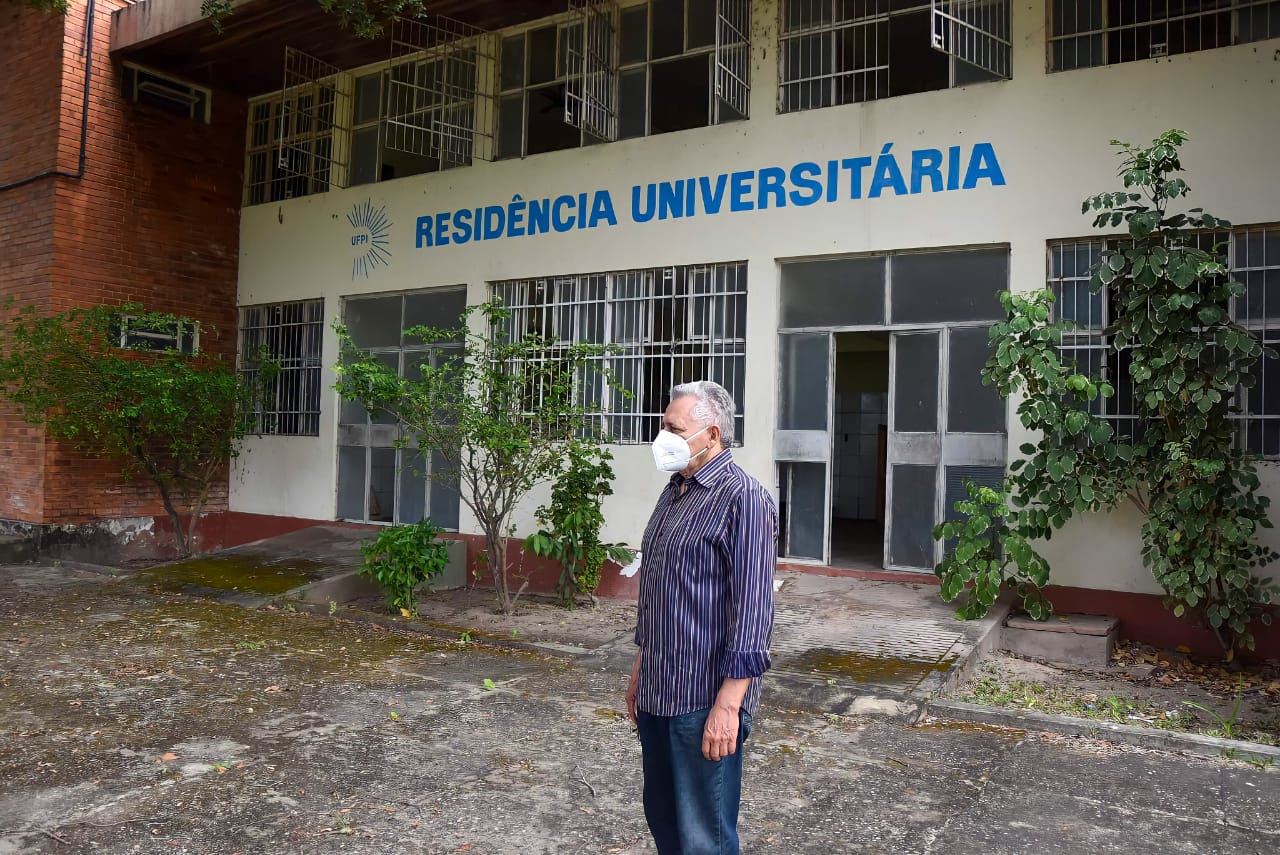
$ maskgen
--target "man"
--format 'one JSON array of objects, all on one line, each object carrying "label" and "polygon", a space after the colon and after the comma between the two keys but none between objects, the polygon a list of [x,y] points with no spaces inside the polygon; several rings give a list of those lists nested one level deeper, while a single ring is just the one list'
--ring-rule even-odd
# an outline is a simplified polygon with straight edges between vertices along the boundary
[{"label": "man", "polygon": [[675,386],[653,449],[658,469],[675,473],[660,496],[643,538],[635,661],[627,695],[629,714],[636,723],[642,745],[645,814],[660,855],[739,855],[737,824],[741,785],[742,749],[760,698],[760,677],[770,665],[768,650],[773,626],[773,577],[776,563],[777,517],[773,501],[761,484],[735,465],[728,447],[733,443],[735,404],[726,389],[712,382],[701,381]]}]

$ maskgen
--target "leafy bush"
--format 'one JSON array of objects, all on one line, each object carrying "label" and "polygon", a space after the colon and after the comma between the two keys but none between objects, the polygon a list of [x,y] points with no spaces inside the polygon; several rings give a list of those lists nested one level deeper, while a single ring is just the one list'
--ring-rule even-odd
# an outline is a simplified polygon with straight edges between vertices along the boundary
[{"label": "leafy bush", "polygon": [[449,560],[447,547],[439,538],[442,529],[428,519],[415,524],[395,526],[382,529],[373,539],[362,544],[360,548],[364,563],[358,572],[361,576],[375,580],[385,589],[389,608],[408,617],[414,617],[418,614],[416,590],[419,584],[428,579],[442,574]]}]

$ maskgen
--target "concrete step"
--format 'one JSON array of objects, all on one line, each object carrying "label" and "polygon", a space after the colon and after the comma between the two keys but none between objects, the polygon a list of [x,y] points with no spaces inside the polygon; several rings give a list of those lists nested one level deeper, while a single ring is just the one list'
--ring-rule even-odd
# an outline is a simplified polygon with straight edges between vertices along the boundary
[{"label": "concrete step", "polygon": [[29,538],[22,537],[0,536],[0,564],[16,564],[29,562],[34,560],[35,554],[34,545]]}]

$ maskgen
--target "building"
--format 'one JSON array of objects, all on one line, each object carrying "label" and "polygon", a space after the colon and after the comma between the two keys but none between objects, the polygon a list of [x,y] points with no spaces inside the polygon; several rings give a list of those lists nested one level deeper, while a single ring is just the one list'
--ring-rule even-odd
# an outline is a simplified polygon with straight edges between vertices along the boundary
[{"label": "building", "polygon": [[[1128,0],[617,0],[564,3],[441,0],[429,19],[398,23],[377,41],[344,32],[310,0],[237,0],[220,33],[199,17],[200,0],[104,1],[86,6],[95,23],[93,110],[86,178],[40,180],[0,194],[0,218],[52,215],[15,262],[0,267],[4,288],[59,304],[124,291],[223,324],[236,307],[241,349],[267,341],[287,365],[275,404],[230,477],[224,518],[260,532],[331,519],[377,524],[431,517],[466,534],[477,530],[454,492],[416,476],[393,431],[331,393],[336,321],[402,371],[418,357],[399,331],[412,323],[450,323],[463,305],[501,295],[522,322],[568,339],[620,345],[612,366],[634,397],[615,400],[601,387],[607,429],[618,439],[616,493],[606,506],[607,538],[635,543],[661,481],[647,450],[671,383],[710,376],[739,398],[737,460],[774,489],[783,510],[783,561],[791,565],[867,569],[893,575],[927,572],[942,553],[929,534],[968,478],[996,480],[1021,441],[1008,407],[978,380],[999,289],[1055,286],[1068,298],[1083,293],[1103,237],[1078,210],[1083,196],[1117,186],[1111,138],[1144,142],[1173,125],[1191,133],[1184,160],[1197,204],[1231,219],[1230,261],[1258,296],[1245,322],[1267,341],[1280,341],[1280,292],[1280,200],[1275,193],[1280,2],[1186,3],[1176,11]],[[1179,637],[1139,556],[1138,515],[1125,511],[1075,522],[1048,546],[1058,607],[1121,614],[1132,634],[1166,642]],[[39,27],[45,38],[15,90],[44,141],[21,156],[52,149],[72,164],[85,2],[62,23],[5,10],[0,27]],[[30,462],[0,505],[0,517],[39,523],[155,513],[77,472],[71,482],[85,496],[64,508],[65,453],[6,421],[0,444]],[[1280,383],[1272,366],[1248,399],[1240,437],[1269,460],[1280,459]],[[20,93],[60,87],[63,109],[57,121]],[[1068,299],[1095,332],[1104,322],[1100,303]],[[105,161],[129,165],[124,178],[94,172],[95,139]],[[1280,471],[1263,464],[1265,490],[1280,493]],[[1076,342],[1103,360],[1099,335]],[[146,229],[117,228],[116,208]],[[53,293],[33,291],[52,271]],[[3,182],[25,170],[7,162]],[[519,519],[528,529],[536,496]],[[93,221],[108,227],[89,244]]]}]

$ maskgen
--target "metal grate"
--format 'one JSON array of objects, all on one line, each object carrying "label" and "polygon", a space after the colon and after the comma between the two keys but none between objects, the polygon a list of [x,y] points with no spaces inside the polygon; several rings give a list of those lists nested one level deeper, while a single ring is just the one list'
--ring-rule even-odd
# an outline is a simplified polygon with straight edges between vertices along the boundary
[{"label": "metal grate", "polygon": [[[240,349],[241,371],[250,385],[259,387],[260,393],[255,405],[255,432],[262,434],[319,436],[322,346],[324,308],[322,299],[305,301],[243,307],[240,313]],[[259,383],[263,358],[272,360],[278,368],[272,377]]]},{"label": "metal grate", "polygon": [[[750,39],[751,7],[750,0],[716,0],[716,23],[714,67],[715,122],[749,117],[750,75]],[[721,115],[727,107],[729,115]]]},{"label": "metal grate", "polygon": [[889,0],[787,0],[782,5],[780,44],[781,64],[780,111],[788,112],[877,99],[889,95],[890,69],[889,40]]},{"label": "metal grate", "polygon": [[438,160],[440,167],[470,164],[477,153],[477,137],[492,137],[486,120],[492,111],[477,107],[481,100],[489,101],[490,81],[494,60],[484,30],[439,15],[420,19],[395,18],[390,26],[391,48],[385,122],[385,148]]},{"label": "metal grate", "polygon": [[[586,405],[600,412],[598,427],[620,444],[649,442],[659,429],[667,394],[674,384],[708,378],[726,387],[738,405],[735,428],[736,442],[742,442],[747,274],[745,262],[729,263],[641,269],[491,283],[491,293],[512,311],[509,322],[497,333],[511,341],[528,334],[542,335],[567,344],[615,345],[619,351],[600,357],[580,380]],[[615,392],[604,380],[611,373],[626,393]]]},{"label": "metal grate", "polygon": [[613,141],[618,138],[618,42],[614,24],[618,15],[617,4],[611,0],[570,0],[570,8],[575,16],[573,25],[567,30],[566,57],[565,122],[598,139]]},{"label": "metal grate", "polygon": [[1011,53],[1009,4],[1003,0],[931,0],[932,14],[932,47],[1000,78],[1009,79]]},{"label": "metal grate", "polygon": [[338,117],[346,114],[345,104],[339,104],[338,68],[290,47],[285,47],[284,76],[278,113],[279,127],[276,168],[285,177],[284,198],[327,191],[331,187],[345,187],[346,162],[337,160],[335,138],[347,136],[347,128],[338,124]]},{"label": "metal grate", "polygon": [[1058,71],[1158,58],[1237,44],[1242,44],[1280,36],[1280,3],[1275,0],[1183,0],[1179,2],[1151,2],[1147,0],[1050,0],[1049,69]]},{"label": "metal grate", "polygon": [[[1103,293],[1091,293],[1088,279],[1105,251],[1118,242],[1095,240],[1053,242],[1049,247],[1049,287],[1056,293],[1055,317],[1072,321],[1075,327],[1063,334],[1060,350],[1065,361],[1075,364],[1079,370],[1104,377],[1117,389],[1115,397],[1093,401],[1089,410],[1110,420],[1119,437],[1134,437],[1138,429],[1133,382],[1130,378],[1128,352],[1115,349],[1105,331],[1112,319],[1111,306]],[[1232,305],[1232,317],[1268,347],[1280,347],[1280,227],[1249,227],[1230,233],[1207,233],[1194,237],[1199,248],[1225,247],[1232,275],[1246,286],[1246,293]],[[1254,366],[1255,386],[1236,391],[1237,442],[1243,447],[1270,459],[1280,458],[1280,367],[1274,358],[1265,357]]]}]

